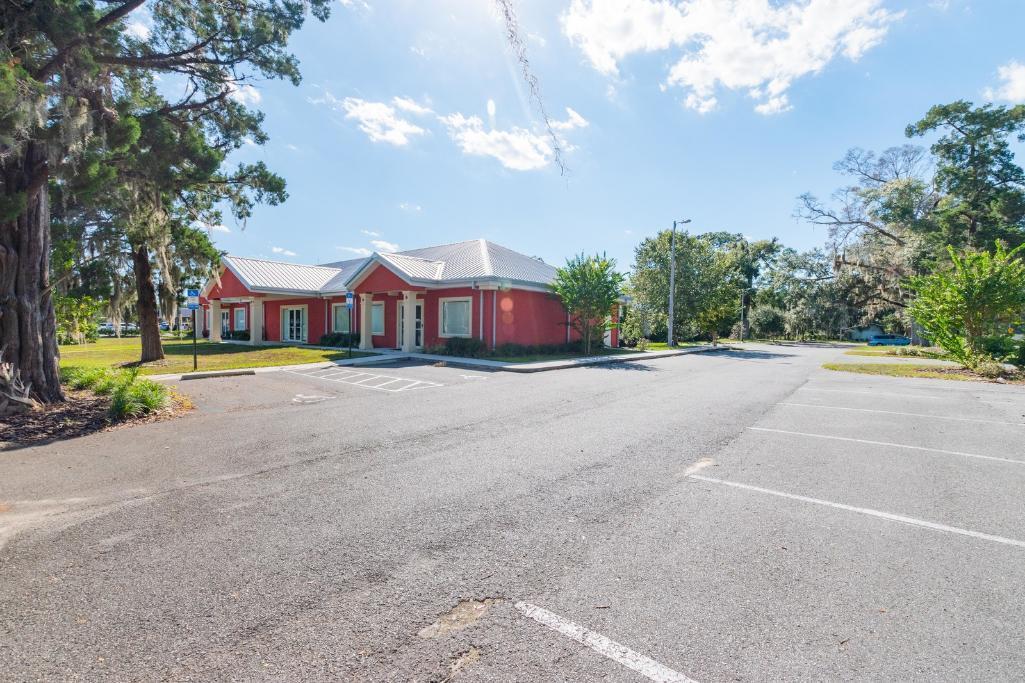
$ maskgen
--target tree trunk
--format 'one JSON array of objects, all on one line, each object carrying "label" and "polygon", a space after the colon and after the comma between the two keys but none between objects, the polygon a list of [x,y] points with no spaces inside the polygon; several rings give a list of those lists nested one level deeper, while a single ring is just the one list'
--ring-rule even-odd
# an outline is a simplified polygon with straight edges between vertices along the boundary
[{"label": "tree trunk", "polygon": [[144,363],[163,359],[164,355],[160,338],[156,292],[153,282],[151,265],[148,248],[144,245],[132,245],[133,268],[136,280],[137,292],[137,307],[142,349],[140,361]]},{"label": "tree trunk", "polygon": [[10,160],[3,170],[2,200],[9,206],[21,206],[18,215],[0,220],[0,356],[0,360],[9,361],[20,373],[22,381],[30,385],[30,395],[41,402],[50,403],[65,400],[60,383],[55,318],[49,280],[50,231],[47,152],[44,143],[28,143],[23,154]]}]

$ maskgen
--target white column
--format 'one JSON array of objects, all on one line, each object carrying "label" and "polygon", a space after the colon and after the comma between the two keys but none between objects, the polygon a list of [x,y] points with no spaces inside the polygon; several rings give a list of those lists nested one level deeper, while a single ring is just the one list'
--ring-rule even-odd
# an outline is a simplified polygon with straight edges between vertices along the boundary
[{"label": "white column", "polygon": [[360,349],[368,350],[373,348],[372,333],[372,299],[373,295],[368,293],[363,293],[359,295],[360,297],[360,318],[359,331],[361,336],[360,341]]},{"label": "white column", "polygon": [[210,342],[221,342],[221,310],[220,301],[215,299],[210,301],[210,311],[211,315],[209,337]]},{"label": "white column", "polygon": [[403,336],[401,348],[405,352],[413,352],[415,349],[415,332],[416,320],[415,316],[416,298],[416,292],[412,291],[403,291]]},{"label": "white column", "polygon": [[249,343],[252,345],[259,345],[263,343],[264,311],[264,304],[262,299],[254,297],[250,303],[250,319],[249,323],[250,333],[250,339]]}]

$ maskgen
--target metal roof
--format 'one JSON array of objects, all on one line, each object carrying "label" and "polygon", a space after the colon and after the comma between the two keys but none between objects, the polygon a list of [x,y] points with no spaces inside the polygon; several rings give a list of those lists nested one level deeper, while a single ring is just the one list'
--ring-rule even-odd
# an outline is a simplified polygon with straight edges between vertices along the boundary
[{"label": "metal roof", "polygon": [[497,281],[547,287],[554,279],[556,268],[544,262],[483,239],[478,239],[393,253],[376,253],[370,256],[314,266],[232,256],[224,257],[223,262],[250,290],[266,292],[329,294],[345,292],[355,277],[373,262],[384,264],[406,279],[420,283],[439,285],[472,281]]},{"label": "metal roof", "polygon": [[351,276],[357,272],[369,259],[365,257],[336,262],[322,265],[324,267],[331,268],[337,271],[335,275],[321,288],[321,291],[330,293],[347,291],[346,283]]},{"label": "metal roof", "polygon": [[[416,279],[427,279],[439,282],[474,280],[507,280],[546,286],[554,279],[556,268],[538,259],[520,253],[486,240],[479,239],[382,255],[398,268]],[[391,258],[396,257],[411,257],[442,265],[438,273],[432,277],[427,276],[426,267],[415,267],[410,261]]]},{"label": "metal roof", "polygon": [[336,268],[323,267],[231,256],[225,256],[222,261],[242,282],[249,290],[264,291],[281,291],[290,292],[301,291],[318,292],[340,271]]}]

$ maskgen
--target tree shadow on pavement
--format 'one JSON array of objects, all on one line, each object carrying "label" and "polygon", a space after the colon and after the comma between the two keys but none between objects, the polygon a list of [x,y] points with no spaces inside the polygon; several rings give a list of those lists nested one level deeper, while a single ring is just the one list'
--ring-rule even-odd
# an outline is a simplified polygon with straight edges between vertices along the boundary
[{"label": "tree shadow on pavement", "polygon": [[724,349],[711,354],[714,357],[728,357],[748,360],[757,359],[769,359],[792,358],[795,354],[772,351],[748,349]]}]

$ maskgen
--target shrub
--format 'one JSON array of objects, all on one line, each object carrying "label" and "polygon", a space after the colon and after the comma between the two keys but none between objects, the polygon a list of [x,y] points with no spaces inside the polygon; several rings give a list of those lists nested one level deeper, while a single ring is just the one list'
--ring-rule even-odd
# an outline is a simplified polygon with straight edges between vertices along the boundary
[{"label": "shrub", "polygon": [[642,337],[636,340],[636,346],[637,350],[642,351],[646,351],[650,342],[647,338]]},{"label": "shrub", "polygon": [[319,341],[320,346],[341,347],[350,347],[350,340],[353,347],[358,347],[360,342],[359,334],[339,333],[329,333],[322,336]]},{"label": "shrub", "polygon": [[116,386],[112,394],[109,415],[115,421],[131,417],[138,417],[159,410],[167,404],[167,388],[151,380],[137,379],[134,373],[127,373],[130,377]]},{"label": "shrub", "polygon": [[231,330],[222,332],[222,340],[230,340],[249,341],[251,338],[249,330],[238,330],[230,331]]},{"label": "shrub", "polygon": [[111,395],[111,403],[108,413],[111,419],[116,421],[131,417],[137,417],[161,409],[167,404],[168,396],[167,388],[157,382],[138,378],[138,370],[116,370],[105,368],[65,368],[61,370],[62,382],[75,389],[90,390],[101,396]]},{"label": "shrub", "polygon": [[487,354],[487,346],[483,340],[473,338],[453,337],[446,340],[445,345],[445,353],[449,355],[468,357],[480,357]]},{"label": "shrub", "polygon": [[980,375],[989,379],[997,379],[1007,374],[1005,369],[1000,363],[990,360],[980,362],[976,368],[976,372]]}]

